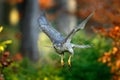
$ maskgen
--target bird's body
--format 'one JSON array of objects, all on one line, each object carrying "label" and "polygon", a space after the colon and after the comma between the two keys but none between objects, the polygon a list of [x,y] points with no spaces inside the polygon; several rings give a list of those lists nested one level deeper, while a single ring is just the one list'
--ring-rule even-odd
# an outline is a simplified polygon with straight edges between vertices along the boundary
[{"label": "bird's body", "polygon": [[39,22],[41,30],[48,36],[53,44],[54,49],[55,47],[56,52],[60,54],[61,56],[61,64],[64,65],[63,56],[64,58],[64,52],[66,52],[66,51],[70,53],[69,59],[68,60],[68,64],[71,65],[70,62],[71,57],[74,53],[73,49],[74,47],[81,48],[88,48],[91,46],[87,45],[78,45],[71,43],[71,39],[74,35],[75,33],[81,29],[84,29],[85,25],[90,18],[92,17],[93,13],[88,16],[83,22],[72,30],[69,35],[65,37],[60,34],[62,33],[60,33],[55,29],[54,29],[48,21],[46,17],[44,12],[43,11],[39,18]]}]

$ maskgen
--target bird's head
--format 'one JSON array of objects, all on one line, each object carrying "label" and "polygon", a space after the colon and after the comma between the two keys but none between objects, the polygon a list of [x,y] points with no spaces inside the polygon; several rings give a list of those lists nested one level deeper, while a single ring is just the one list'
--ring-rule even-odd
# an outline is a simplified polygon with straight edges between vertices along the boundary
[{"label": "bird's head", "polygon": [[55,44],[53,45],[55,49],[60,50],[62,46],[62,44],[58,43],[59,44]]},{"label": "bird's head", "polygon": [[69,48],[68,51],[70,54],[74,54],[74,52],[72,48]]}]

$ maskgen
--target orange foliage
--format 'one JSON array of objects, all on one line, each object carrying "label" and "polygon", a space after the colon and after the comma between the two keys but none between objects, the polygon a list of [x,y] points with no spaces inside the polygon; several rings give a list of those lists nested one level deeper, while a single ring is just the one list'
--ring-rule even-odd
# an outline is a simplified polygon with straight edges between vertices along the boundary
[{"label": "orange foliage", "polygon": [[17,55],[16,53],[14,57],[13,55],[13,59],[16,61],[21,61],[23,58],[21,54],[19,53],[17,53]]},{"label": "orange foliage", "polygon": [[52,0],[39,0],[39,2],[41,9],[48,9],[54,6],[54,1]]},{"label": "orange foliage", "polygon": [[3,53],[2,51],[0,54],[0,80],[4,80],[4,76],[3,69],[10,66],[13,61],[21,61],[23,58],[21,54],[20,53],[14,54],[16,55],[12,57],[11,55],[10,57],[10,52],[7,51]]},{"label": "orange foliage", "polygon": [[81,15],[85,17],[85,16],[94,11],[95,11],[94,20],[99,23],[102,24],[107,24],[111,25],[109,24],[119,25],[120,27],[120,0],[88,0],[90,1],[86,0],[77,0],[78,6],[78,11],[77,12],[78,16],[82,16]]},{"label": "orange foliage", "polygon": [[7,2],[11,4],[21,3],[25,0],[7,0]]},{"label": "orange foliage", "polygon": [[0,54],[0,80],[4,80],[4,76],[3,72],[2,72],[4,68],[10,66],[10,64],[14,61],[12,60],[14,59],[10,58],[10,54],[7,50],[6,52],[3,53],[2,51]]},{"label": "orange foliage", "polygon": [[10,58],[10,53],[8,52],[4,52],[1,57],[0,59],[0,63],[2,66],[2,68],[7,67],[11,64],[13,60]]},{"label": "orange foliage", "polygon": [[93,29],[94,31],[103,35],[112,39],[113,39],[112,45],[113,45],[112,49],[107,52],[106,51],[102,57],[97,60],[100,61],[107,64],[107,65],[111,67],[111,73],[113,73],[114,74],[113,79],[114,80],[120,80],[120,26],[116,26],[108,29],[102,28],[95,28]]}]

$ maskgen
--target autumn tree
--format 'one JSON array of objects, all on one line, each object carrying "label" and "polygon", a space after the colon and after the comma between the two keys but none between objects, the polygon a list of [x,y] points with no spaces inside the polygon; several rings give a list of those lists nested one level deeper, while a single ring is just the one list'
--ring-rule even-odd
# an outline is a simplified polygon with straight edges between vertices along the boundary
[{"label": "autumn tree", "polygon": [[91,12],[95,11],[94,20],[94,22],[98,23],[95,25],[101,25],[105,27],[108,27],[114,25],[120,25],[120,15],[119,17],[120,11],[119,9],[120,5],[120,0],[102,0],[104,1],[98,0],[88,0],[90,1],[86,0],[77,0],[78,6],[77,14],[79,18],[79,16],[85,16],[89,14]]},{"label": "autumn tree", "polygon": [[105,37],[113,39],[112,40],[112,47],[108,52],[104,52],[104,55],[97,60],[101,62],[102,62],[106,64],[107,64],[107,67],[108,65],[111,69],[111,71],[110,71],[113,75],[112,80],[120,80],[120,26],[116,26],[106,29],[101,27],[99,28],[94,28],[94,31],[104,36]]}]

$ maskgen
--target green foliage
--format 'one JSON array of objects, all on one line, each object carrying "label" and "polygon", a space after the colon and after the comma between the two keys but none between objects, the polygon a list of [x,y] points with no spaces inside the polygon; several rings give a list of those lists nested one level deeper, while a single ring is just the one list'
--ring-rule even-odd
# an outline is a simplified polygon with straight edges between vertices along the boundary
[{"label": "green foliage", "polygon": [[12,63],[12,65],[8,68],[4,70],[5,75],[3,76],[5,76],[5,80],[31,80],[35,79],[38,80],[36,79],[37,73],[36,74],[37,70],[33,67],[32,66],[28,61],[28,60],[25,59],[24,61],[20,62],[16,62]]},{"label": "green foliage", "polygon": [[[98,58],[103,54],[100,54],[109,49],[110,48],[110,44],[109,46],[107,42],[110,42],[103,37],[99,35],[97,35],[93,37],[92,38],[86,37],[87,35],[84,34],[84,32],[80,32],[73,38],[73,42],[79,44],[88,44],[92,45],[92,47],[87,49],[77,49],[73,50],[75,51],[75,53],[72,59],[72,66],[70,70],[68,66],[67,66],[61,70],[60,75],[64,77],[65,80],[110,80],[112,74],[110,72],[110,68],[106,66],[106,65],[99,62],[98,63]],[[89,38],[89,40],[90,41],[85,41],[85,39],[87,40]],[[65,60],[67,60],[66,58]]]},{"label": "green foliage", "polygon": [[[7,45],[12,43],[12,40],[7,40],[1,41],[2,37],[0,39],[0,80],[4,80],[4,75],[3,70],[10,65],[12,61],[9,57],[9,52],[5,52],[5,50],[7,46]],[[0,26],[0,32],[2,32],[3,28],[4,27]]]},{"label": "green foliage", "polygon": [[58,70],[54,67],[52,67],[49,65],[45,65],[41,67],[37,64],[34,64],[27,59],[22,60],[24,61],[19,62],[15,62],[8,68],[4,70],[5,75],[3,76],[5,76],[5,80],[62,80],[64,79],[56,74],[58,74]]},{"label": "green foliage", "polygon": [[103,37],[99,35],[96,35],[91,38],[90,37],[86,37],[87,35],[83,32],[78,32],[74,38],[73,38],[72,42],[78,44],[88,44],[92,45],[92,47],[87,49],[74,49],[75,53],[73,57],[72,58],[72,66],[70,69],[67,65],[68,54],[65,54],[65,63],[66,63],[65,67],[61,67],[60,64],[60,59],[58,55],[51,53],[50,56],[52,60],[56,61],[56,63],[54,64],[49,64],[42,62],[45,64],[39,63],[34,63],[30,62],[30,60],[24,58],[23,60],[19,62],[15,62],[8,68],[4,69],[5,77],[5,80],[110,80],[111,78],[110,68],[105,65],[105,64],[98,62],[98,58],[104,54],[101,54],[105,51],[110,50],[108,49],[112,46],[111,45],[107,43],[111,41],[109,40],[107,40]]},{"label": "green foliage", "polygon": [[[12,42],[12,40],[6,40],[1,42],[0,43],[0,52],[3,52],[7,46],[7,44],[11,44]],[[2,32],[3,28],[4,27],[0,26],[0,32]]]},{"label": "green foliage", "polygon": [[8,40],[0,42],[0,52],[3,52],[7,46],[7,44],[11,44],[12,42],[12,40]]}]

